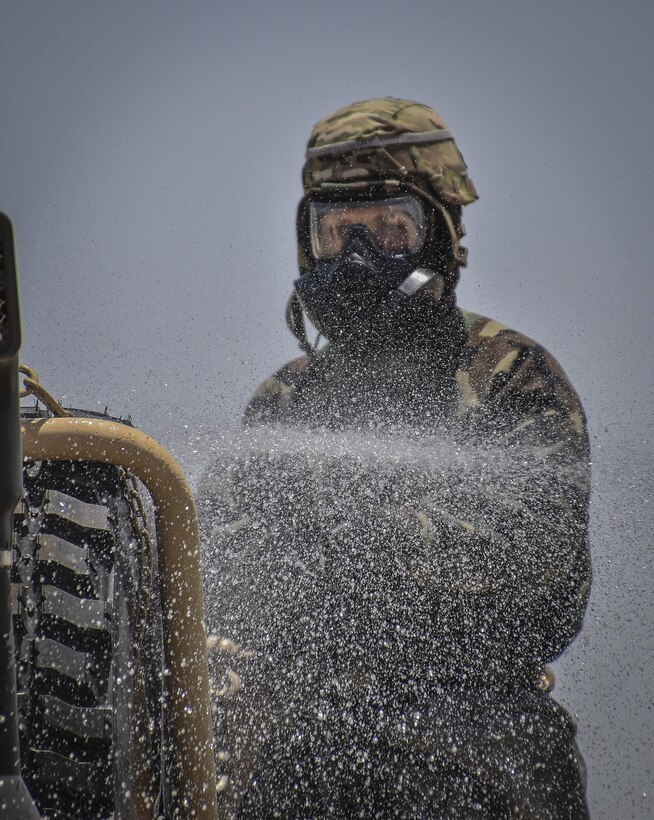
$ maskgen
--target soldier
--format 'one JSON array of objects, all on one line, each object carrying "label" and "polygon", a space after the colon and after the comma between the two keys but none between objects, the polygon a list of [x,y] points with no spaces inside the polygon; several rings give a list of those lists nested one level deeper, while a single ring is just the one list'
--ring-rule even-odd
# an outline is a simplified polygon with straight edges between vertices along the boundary
[{"label": "soldier", "polygon": [[[235,724],[251,739],[239,747],[249,766],[231,810],[239,816],[587,817],[583,768],[571,719],[546,691],[552,685],[544,667],[569,645],[580,629],[591,583],[588,538],[589,448],[583,407],[559,365],[539,344],[493,320],[459,308],[454,295],[460,269],[467,263],[461,211],[478,197],[451,132],[436,111],[410,100],[383,98],[352,104],[317,122],[308,144],[297,223],[300,274],[287,308],[287,321],[305,353],[260,385],[246,409],[247,424],[396,436],[399,429],[421,448],[438,436],[491,455],[462,463],[445,477],[438,466],[392,474],[382,469],[327,478],[333,502],[315,496],[316,479],[296,477],[293,491],[272,496],[297,468],[297,460],[287,459],[268,493],[262,508],[278,510],[275,547],[251,551],[253,507],[234,513],[245,487],[260,481],[266,465],[231,472],[234,485],[225,513],[225,492],[205,488],[203,502],[213,521],[211,552],[231,556],[220,577],[243,576],[245,564],[271,587],[275,568],[311,532],[323,552],[304,594],[300,577],[273,603],[263,590],[244,607],[229,592],[248,587],[231,579],[209,595],[235,607],[216,621],[239,641],[257,643],[256,631],[242,627],[253,611],[275,611],[275,633],[288,636],[284,647],[259,644],[265,658],[300,657],[302,673],[288,679],[264,729],[243,711]],[[362,500],[360,528],[336,519],[338,487]],[[225,548],[218,535],[236,527],[242,546]],[[305,314],[327,343],[310,345],[305,327]],[[312,639],[303,643],[296,626],[310,619]],[[323,571],[330,556],[339,555],[341,574]],[[333,579],[337,575],[357,590],[349,599]],[[276,701],[271,688],[255,699],[259,704]],[[309,697],[310,681],[316,682],[317,698]]]}]

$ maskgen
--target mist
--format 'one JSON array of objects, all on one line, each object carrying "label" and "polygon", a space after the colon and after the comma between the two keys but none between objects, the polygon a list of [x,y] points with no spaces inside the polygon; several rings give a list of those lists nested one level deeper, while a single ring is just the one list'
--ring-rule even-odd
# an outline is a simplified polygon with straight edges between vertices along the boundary
[{"label": "mist", "polygon": [[219,441],[231,445],[243,407],[259,382],[299,352],[283,321],[284,307],[297,271],[294,223],[305,142],[314,121],[350,101],[385,95],[408,97],[438,108],[455,135],[481,198],[464,212],[470,260],[458,290],[458,303],[534,337],[556,356],[580,395],[589,419],[593,464],[591,522],[594,586],[583,632],[558,663],[555,696],[577,718],[579,743],[589,768],[589,798],[593,818],[646,818],[654,814],[651,759],[654,628],[651,579],[653,374],[649,327],[653,296],[651,105],[653,7],[637,0],[626,10],[606,1],[533,5],[507,0],[492,4],[467,0],[452,7],[424,1],[311,4],[288,0],[266,6],[246,2],[231,6],[201,0],[92,3],[75,0],[5,0],[0,13],[0,206],[14,221],[18,248],[24,341],[21,358],[65,404],[126,415],[173,450],[197,487]]}]

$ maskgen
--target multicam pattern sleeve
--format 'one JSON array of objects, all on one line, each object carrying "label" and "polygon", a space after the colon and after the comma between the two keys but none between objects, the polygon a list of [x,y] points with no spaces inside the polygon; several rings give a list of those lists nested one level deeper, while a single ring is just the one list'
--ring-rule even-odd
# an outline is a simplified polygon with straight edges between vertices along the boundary
[{"label": "multicam pattern sleeve", "polygon": [[456,377],[459,397],[458,416],[472,421],[477,435],[486,440],[534,448],[532,455],[547,456],[557,454],[564,462],[588,462],[589,451],[585,417],[580,401],[559,364],[544,348],[529,338],[506,327],[496,321],[468,312],[462,312],[467,330],[467,339]]},{"label": "multicam pattern sleeve", "polygon": [[[559,364],[541,345],[491,319],[463,312],[468,336],[456,375],[458,402],[456,413],[460,433],[469,441],[488,447],[489,460],[496,460],[495,468],[481,475],[476,496],[464,493],[439,500],[440,520],[434,515],[433,530],[443,539],[444,529],[458,549],[459,569],[465,565],[470,582],[468,598],[464,584],[452,599],[457,618],[465,618],[471,627],[460,640],[463,649],[471,634],[483,633],[488,636],[487,665],[497,665],[511,641],[514,656],[542,663],[556,658],[580,630],[589,594],[591,575],[588,537],[589,447],[586,422],[581,403]],[[466,572],[450,578],[454,588]]]},{"label": "multicam pattern sleeve", "polygon": [[311,359],[305,355],[293,360],[261,383],[252,396],[244,412],[244,423],[282,423],[289,422],[289,415],[292,411],[294,395],[296,390],[296,382],[311,372]]},{"label": "multicam pattern sleeve", "polygon": [[[582,625],[591,579],[588,537],[589,447],[584,413],[578,397],[555,359],[536,342],[490,319],[462,311],[466,332],[454,378],[456,383],[449,427],[454,437],[474,454],[459,467],[460,475],[437,475],[437,469],[407,493],[404,503],[385,510],[385,526],[393,526],[412,546],[421,583],[430,586],[431,620],[439,657],[455,668],[471,669],[471,657],[485,669],[504,674],[507,667],[539,664],[552,660],[573,640]],[[294,423],[294,397],[298,386],[313,382],[315,364],[305,356],[292,362],[261,385],[248,406],[245,419]],[[424,564],[433,567],[426,582]]]}]

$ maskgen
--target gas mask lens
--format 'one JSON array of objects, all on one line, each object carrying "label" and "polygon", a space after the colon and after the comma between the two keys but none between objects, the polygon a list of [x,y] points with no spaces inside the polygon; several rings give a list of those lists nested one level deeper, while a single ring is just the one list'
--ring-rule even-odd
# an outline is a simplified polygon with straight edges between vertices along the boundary
[{"label": "gas mask lens", "polygon": [[376,245],[384,252],[391,255],[404,255],[416,253],[422,246],[427,232],[425,213],[422,204],[415,197],[408,196],[371,201],[331,202],[309,201],[309,217],[312,252],[317,260],[334,258],[342,251],[354,226],[364,227]]}]

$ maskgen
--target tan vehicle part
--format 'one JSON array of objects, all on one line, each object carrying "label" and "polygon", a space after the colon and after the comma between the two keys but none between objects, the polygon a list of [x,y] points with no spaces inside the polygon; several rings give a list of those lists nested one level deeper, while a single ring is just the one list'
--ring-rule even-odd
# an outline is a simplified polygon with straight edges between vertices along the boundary
[{"label": "tan vehicle part", "polygon": [[163,614],[165,659],[168,672],[166,685],[171,725],[172,789],[175,818],[217,818],[215,770],[204,618],[203,594],[197,518],[193,496],[179,465],[164,447],[141,431],[110,421],[85,418],[54,418],[26,422],[22,425],[24,457],[36,460],[96,461],[120,466],[136,475],[148,489],[154,501],[161,581],[161,601]]}]

